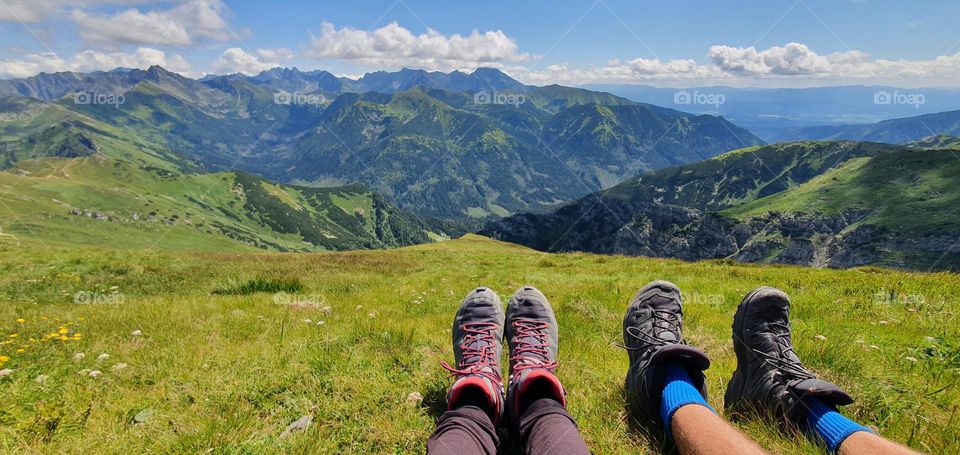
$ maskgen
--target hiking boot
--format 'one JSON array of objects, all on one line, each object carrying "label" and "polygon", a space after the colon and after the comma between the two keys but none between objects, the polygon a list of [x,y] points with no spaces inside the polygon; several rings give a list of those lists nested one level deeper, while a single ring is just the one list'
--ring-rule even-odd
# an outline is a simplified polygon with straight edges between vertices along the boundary
[{"label": "hiking boot", "polygon": [[496,293],[484,287],[480,287],[468,294],[462,302],[454,320],[452,330],[453,347],[457,366],[455,368],[443,361],[441,365],[457,378],[449,390],[447,398],[448,410],[452,410],[460,406],[463,398],[476,395],[477,390],[486,401],[495,424],[499,421],[504,409],[503,401],[504,391],[501,375],[501,362],[504,314],[501,301]]},{"label": "hiking boot", "polygon": [[527,398],[546,397],[554,399],[562,405],[566,405],[565,392],[560,382],[554,374],[557,367],[558,337],[558,325],[553,311],[546,297],[534,287],[526,286],[516,292],[507,305],[506,335],[510,355],[507,415],[511,421],[518,421],[524,407],[534,401]]},{"label": "hiking boot", "polygon": [[729,384],[725,396],[725,406],[728,412],[753,411],[772,417],[781,422],[804,423],[808,409],[802,402],[805,397],[814,397],[831,407],[853,403],[853,399],[836,385],[820,380],[803,365],[793,348],[789,320],[790,301],[786,293],[771,287],[761,287],[750,292],[739,305],[733,322],[733,342],[738,364]]},{"label": "hiking boot", "polygon": [[705,400],[707,398],[704,372],[710,364],[708,357],[701,351],[684,343],[681,332],[683,315],[680,290],[672,283],[665,281],[654,281],[641,289],[629,303],[623,323],[623,335],[625,347],[628,351],[630,364],[627,374],[625,387],[634,416],[643,421],[656,423],[660,420],[659,411],[668,364],[675,363],[685,368]]}]

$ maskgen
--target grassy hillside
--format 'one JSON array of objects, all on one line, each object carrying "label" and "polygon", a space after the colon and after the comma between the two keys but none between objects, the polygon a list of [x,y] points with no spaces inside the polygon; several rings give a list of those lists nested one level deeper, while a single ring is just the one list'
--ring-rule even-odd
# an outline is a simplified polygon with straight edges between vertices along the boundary
[{"label": "grassy hillside", "polygon": [[629,179],[601,194],[609,200],[648,200],[706,210],[714,210],[734,206],[793,188],[855,157],[866,157],[902,149],[895,145],[861,142],[817,142],[811,141],[774,144],[735,150],[705,161],[658,170],[639,177]]},{"label": "grassy hillside", "polygon": [[[527,282],[541,287],[556,307],[561,334],[559,375],[569,390],[570,409],[594,453],[647,453],[649,440],[630,426],[622,393],[627,354],[619,348],[622,312],[634,291],[651,279],[666,278],[679,284],[687,296],[685,337],[710,354],[714,364],[708,372],[709,402],[721,410],[723,390],[735,366],[729,331],[736,304],[745,292],[763,283],[780,287],[792,294],[794,338],[800,356],[820,375],[843,386],[859,400],[845,412],[888,437],[929,453],[960,452],[956,415],[960,401],[960,340],[957,333],[960,280],[953,274],[926,274],[867,269],[841,271],[786,267],[758,267],[719,262],[684,263],[676,261],[573,254],[550,255],[477,237],[397,250],[322,254],[184,254],[157,251],[135,252],[88,248],[64,249],[0,236],[0,321],[5,341],[0,350],[13,374],[0,378],[0,451],[7,453],[214,452],[365,453],[420,453],[442,407],[449,378],[438,362],[451,359],[449,327],[460,298],[477,285],[490,285],[504,296]],[[818,454],[821,450],[798,434],[784,434],[767,423],[748,421],[737,425],[775,454]],[[307,414],[313,421],[305,432],[281,437],[288,424]]]},{"label": "grassy hillside", "polygon": [[73,159],[47,159],[24,162],[12,172],[0,172],[0,205],[9,215],[0,222],[3,233],[18,238],[38,238],[47,243],[67,245],[100,245],[124,248],[164,248],[211,251],[251,251],[257,249],[281,251],[321,251],[409,245],[429,241],[427,229],[421,222],[396,209],[381,197],[360,186],[320,189],[278,185],[255,176],[240,173],[184,174],[148,166],[142,166],[98,155]]},{"label": "grassy hillside", "polygon": [[953,150],[902,150],[894,152],[853,159],[790,190],[752,201],[725,211],[729,216],[746,217],[774,211],[834,214],[842,211],[861,210],[872,213],[864,222],[907,234],[934,234],[948,232],[956,228],[958,217],[956,210],[960,205],[960,192],[956,184],[960,179],[960,159]]}]

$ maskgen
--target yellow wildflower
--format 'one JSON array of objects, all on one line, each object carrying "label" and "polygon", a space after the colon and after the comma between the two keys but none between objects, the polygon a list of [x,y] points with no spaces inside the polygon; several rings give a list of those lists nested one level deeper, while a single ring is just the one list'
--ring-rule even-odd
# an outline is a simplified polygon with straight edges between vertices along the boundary
[{"label": "yellow wildflower", "polygon": [[58,333],[61,334],[66,334],[70,331],[65,327],[61,326],[58,330]]},{"label": "yellow wildflower", "polygon": [[82,321],[86,319],[83,317],[80,317],[77,319]]},{"label": "yellow wildflower", "polygon": [[17,353],[21,353],[25,352],[25,349],[21,348],[16,350]]},{"label": "yellow wildflower", "polygon": [[67,336],[63,335],[62,334],[59,338],[60,341],[67,341],[69,338]]},{"label": "yellow wildflower", "polygon": [[18,318],[17,320],[16,318],[16,322],[22,324],[26,322],[26,320],[22,318]]},{"label": "yellow wildflower", "polygon": [[10,360],[8,356],[0,355],[0,363],[4,363]]},{"label": "yellow wildflower", "polygon": [[14,338],[18,337],[18,334],[16,333],[14,333],[9,335],[9,338]]}]

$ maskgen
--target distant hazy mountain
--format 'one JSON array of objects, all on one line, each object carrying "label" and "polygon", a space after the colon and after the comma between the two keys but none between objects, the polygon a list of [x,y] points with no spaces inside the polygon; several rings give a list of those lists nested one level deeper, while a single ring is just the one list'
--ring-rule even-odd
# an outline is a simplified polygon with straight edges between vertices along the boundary
[{"label": "distant hazy mountain", "polygon": [[870,124],[887,119],[920,115],[960,109],[960,89],[939,89],[935,88],[907,89],[883,86],[842,86],[792,89],[784,88],[765,89],[761,88],[702,87],[678,89],[633,85],[589,85],[584,88],[606,91],[636,101],[675,108],[686,112],[719,115],[749,130],[768,142],[783,140],[786,131],[805,127],[856,124]]},{"label": "distant hazy mountain", "polygon": [[781,140],[857,140],[900,144],[919,140],[934,135],[960,135],[960,110],[887,120],[867,125],[845,125],[814,127],[803,128],[786,132],[782,135]]},{"label": "distant hazy mountain", "polygon": [[[118,127],[129,137],[161,146],[178,157],[185,168],[196,166],[205,171],[240,170],[310,187],[361,183],[392,199],[402,207],[435,217],[480,219],[525,210],[538,210],[572,199],[652,169],[702,160],[733,149],[762,143],[757,137],[720,117],[691,114],[631,101],[606,93],[559,86],[529,87],[494,69],[446,73],[407,70],[369,73],[358,79],[339,78],[327,72],[272,69],[255,76],[231,75],[193,80],[154,66],[146,70],[120,70],[87,74],[63,73],[2,82],[0,92],[54,102],[61,108],[106,125]],[[9,151],[11,157],[26,153]]]},{"label": "distant hazy mountain", "polygon": [[543,214],[519,214],[489,224],[481,234],[547,251],[573,251],[669,257],[691,260],[728,258],[750,262],[769,262],[838,267],[846,267],[871,264],[911,268],[960,269],[960,253],[953,249],[960,240],[956,225],[960,193],[954,183],[960,178],[960,162],[953,151],[911,149],[893,145],[850,142],[797,142],[750,148],[728,153],[703,162],[654,171]]}]

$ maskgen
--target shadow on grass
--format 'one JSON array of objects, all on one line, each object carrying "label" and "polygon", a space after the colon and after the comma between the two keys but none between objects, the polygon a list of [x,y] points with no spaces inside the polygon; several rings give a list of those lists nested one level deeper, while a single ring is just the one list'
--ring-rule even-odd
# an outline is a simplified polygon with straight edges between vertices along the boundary
[{"label": "shadow on grass", "polygon": [[677,453],[675,443],[667,437],[664,428],[659,422],[655,422],[641,416],[636,412],[631,404],[630,395],[628,391],[621,387],[615,395],[610,399],[619,399],[623,403],[629,432],[634,438],[638,438],[647,442],[648,446],[648,453],[669,454],[673,454]]},{"label": "shadow on grass", "polygon": [[447,409],[446,397],[448,386],[444,381],[432,381],[428,387],[421,405],[436,421]]}]

